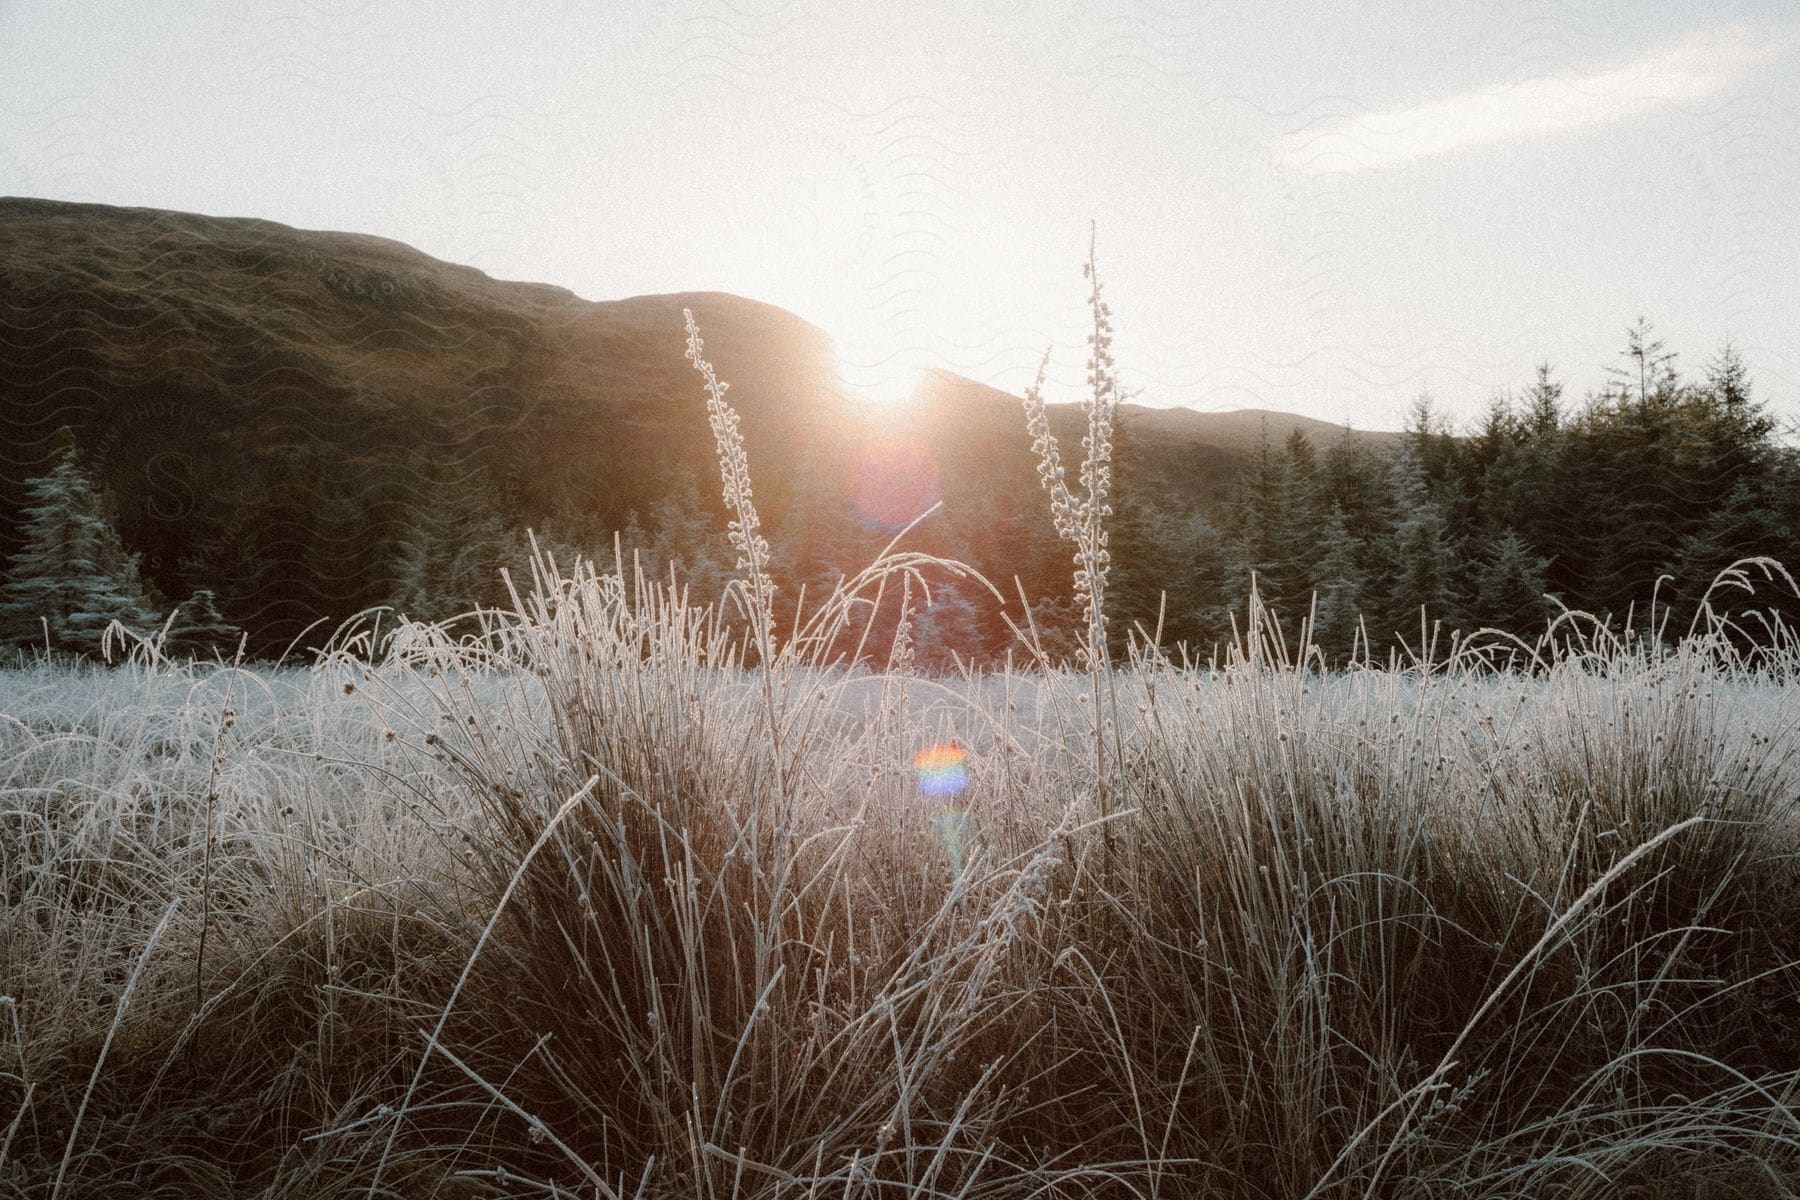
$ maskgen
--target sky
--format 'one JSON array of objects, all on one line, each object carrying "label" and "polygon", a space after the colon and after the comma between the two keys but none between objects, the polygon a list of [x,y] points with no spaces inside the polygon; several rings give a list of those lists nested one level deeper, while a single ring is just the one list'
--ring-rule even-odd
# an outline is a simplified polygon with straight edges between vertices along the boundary
[{"label": "sky", "polygon": [[1495,395],[1521,391],[1547,361],[1574,402],[1605,384],[1633,321],[1643,315],[1694,376],[1730,337],[1776,416],[1800,421],[1800,11],[1791,0],[1437,0],[1053,2],[1049,0],[546,0],[451,3],[0,0],[0,194],[168,208],[383,235],[503,278],[554,282],[594,301],[685,290],[724,290],[790,308],[834,336],[845,381],[877,398],[898,398],[919,369],[940,366],[1018,393],[1049,348],[1048,399],[1074,400],[1083,388],[1090,221],[1115,326],[1121,377],[1140,403],[1215,411],[1264,407],[1372,429],[1398,428],[1422,391],[1451,419],[1469,426]]}]

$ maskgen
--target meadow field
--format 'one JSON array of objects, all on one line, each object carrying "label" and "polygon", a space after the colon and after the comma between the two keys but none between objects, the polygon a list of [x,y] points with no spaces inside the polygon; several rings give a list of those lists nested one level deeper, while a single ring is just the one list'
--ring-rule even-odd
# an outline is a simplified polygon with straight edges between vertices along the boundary
[{"label": "meadow field", "polygon": [[1508,670],[1474,646],[1431,660],[1323,671],[1250,609],[1238,644],[1201,667],[1142,652],[1126,663],[939,677],[811,665],[789,647],[746,667],[742,639],[639,579],[545,563],[517,606],[467,634],[427,624],[353,636],[306,668],[168,663],[142,645],[120,666],[22,663],[0,682],[0,1196],[1782,1196],[1800,1183],[1800,840],[1800,656],[1791,643],[1751,653],[1723,621],[1647,646],[1572,619]]},{"label": "meadow field", "polygon": [[112,663],[22,654],[0,676],[0,1197],[1266,1197],[1785,1196],[1800,1182],[1800,829],[1800,643],[1752,602],[1796,587],[1772,560],[1743,560],[1720,575],[1684,631],[1657,609],[1621,625],[1564,611],[1533,644],[1500,632],[1438,638],[1423,617],[1415,649],[1336,661],[1249,597],[1234,639],[1198,664],[1139,637],[1115,656],[1106,620],[1111,428],[1117,405],[1099,292],[1079,489],[1070,489],[1035,386],[1025,406],[1058,533],[1071,544],[1082,622],[1073,663],[1052,654],[1029,617],[1002,669],[922,672],[903,626],[875,665],[856,630],[895,587],[905,598],[971,569],[894,546],[783,630],[738,426],[689,316],[689,355],[706,385],[739,574],[719,604],[700,606],[616,553],[610,567],[538,552],[505,607],[438,624],[373,616],[341,629],[305,666],[169,658],[162,637],[107,633]]}]

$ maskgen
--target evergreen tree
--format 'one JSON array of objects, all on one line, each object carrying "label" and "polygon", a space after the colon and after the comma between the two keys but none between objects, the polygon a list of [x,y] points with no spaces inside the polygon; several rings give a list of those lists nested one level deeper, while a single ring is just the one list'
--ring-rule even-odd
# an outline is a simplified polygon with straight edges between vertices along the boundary
[{"label": "evergreen tree", "polygon": [[[425,499],[411,505],[395,553],[387,604],[400,613],[415,620],[437,621],[501,603],[505,592],[499,571],[508,563],[513,541],[502,518],[486,497],[481,476],[452,482],[439,470],[428,473]],[[558,562],[567,571],[573,564]]]},{"label": "evergreen tree", "polygon": [[1122,658],[1139,628],[1154,633],[1166,594],[1172,605],[1184,582],[1186,515],[1172,498],[1174,481],[1149,469],[1149,457],[1139,437],[1137,413],[1121,412],[1114,429],[1115,484],[1109,533],[1112,570],[1107,591],[1110,648],[1116,660]]},{"label": "evergreen tree", "polygon": [[1279,611],[1288,598],[1279,589],[1285,576],[1281,534],[1282,526],[1283,473],[1281,463],[1265,437],[1231,508],[1225,546],[1222,585],[1224,609],[1227,614],[1248,601],[1253,581],[1263,605]]},{"label": "evergreen tree", "polygon": [[1319,541],[1313,641],[1331,662],[1338,661],[1353,651],[1367,592],[1367,580],[1362,564],[1362,544],[1351,532],[1342,509],[1334,505],[1324,525]]},{"label": "evergreen tree", "polygon": [[1524,438],[1522,425],[1508,397],[1497,394],[1491,398],[1476,432],[1470,443],[1470,452],[1466,465],[1467,473],[1478,476],[1484,474],[1490,466]]},{"label": "evergreen tree", "polygon": [[1334,507],[1342,513],[1351,536],[1366,543],[1379,536],[1386,527],[1382,511],[1386,503],[1386,484],[1383,464],[1380,458],[1354,439],[1347,425],[1341,436],[1327,449],[1320,471],[1319,501],[1327,511]]},{"label": "evergreen tree", "polygon": [[1458,543],[1453,537],[1443,507],[1433,494],[1417,456],[1409,445],[1397,455],[1390,470],[1390,487],[1395,521],[1386,546],[1387,574],[1383,628],[1377,636],[1393,634],[1411,638],[1422,605],[1428,618],[1451,630],[1460,626],[1462,616],[1458,602]]},{"label": "evergreen tree", "polygon": [[[1232,600],[1224,590],[1225,538],[1217,526],[1197,511],[1170,518],[1163,528],[1166,544],[1164,557],[1170,566],[1166,578],[1166,601],[1160,595],[1157,602],[1163,613],[1162,644],[1168,648],[1184,643],[1194,651],[1229,634],[1229,625],[1222,626],[1218,618]],[[1153,632],[1157,609],[1152,609],[1144,626]]]},{"label": "evergreen tree", "polygon": [[0,589],[0,642],[48,646],[52,650],[91,654],[100,652],[105,629],[115,620],[139,635],[148,635],[158,626],[154,599],[140,578],[137,557],[126,552],[108,507],[80,463],[71,438],[65,435],[49,473],[27,481],[23,528],[24,544],[12,559],[5,584]]},{"label": "evergreen tree", "polygon": [[1508,631],[1530,640],[1539,632],[1550,611],[1550,604],[1545,598],[1547,559],[1533,553],[1527,543],[1514,531],[1508,530],[1485,546],[1477,572],[1473,619],[1477,624]]},{"label": "evergreen tree", "polygon": [[1627,333],[1626,368],[1608,368],[1615,379],[1611,391],[1590,399],[1581,415],[1568,426],[1563,446],[1560,506],[1565,514],[1549,544],[1537,543],[1568,567],[1550,580],[1567,604],[1605,618],[1621,618],[1628,612],[1644,613],[1644,601],[1679,537],[1685,508],[1700,495],[1692,488],[1702,482],[1684,462],[1681,402],[1685,393],[1671,364],[1674,358],[1642,318]]},{"label": "evergreen tree", "polygon": [[1714,460],[1709,465],[1730,475],[1733,487],[1750,474],[1766,477],[1771,469],[1777,423],[1754,399],[1747,368],[1734,344],[1728,339],[1706,369],[1706,381],[1697,398],[1706,420]]},{"label": "evergreen tree", "polygon": [[[800,473],[794,482],[774,540],[774,570],[788,620],[792,605],[803,603],[813,613],[847,576],[860,569],[866,531],[857,528],[846,506],[843,473],[833,468]],[[691,508],[684,499],[685,555],[715,578],[714,596],[731,577],[735,560],[725,558],[728,548],[722,525],[698,512],[698,493],[689,477],[682,489],[695,497]]]},{"label": "evergreen tree", "polygon": [[242,631],[223,616],[218,607],[216,595],[210,587],[198,590],[177,609],[164,642],[165,652],[171,655],[189,655],[204,658],[218,654],[233,655],[239,646]]},{"label": "evergreen tree", "polygon": [[1457,440],[1438,413],[1435,400],[1428,391],[1423,391],[1414,401],[1404,425],[1406,449],[1412,454],[1423,477],[1433,490],[1440,493],[1454,477],[1458,464],[1459,449]]},{"label": "evergreen tree", "polygon": [[1524,403],[1525,410],[1522,422],[1525,433],[1532,442],[1542,444],[1553,438],[1561,429],[1563,417],[1561,409],[1562,384],[1551,379],[1551,365],[1547,362],[1538,365],[1536,382],[1525,394]]},{"label": "evergreen tree", "polygon": [[399,613],[417,620],[428,620],[435,607],[431,584],[432,560],[442,536],[429,512],[415,512],[411,526],[402,536],[396,551],[393,584],[387,604]]},{"label": "evergreen tree", "polygon": [[[1734,343],[1728,338],[1723,344],[1718,355],[1707,364],[1707,384],[1714,398],[1727,410],[1740,411],[1749,409],[1753,404],[1748,369]],[[1774,426],[1771,421],[1763,432],[1768,433]]]},{"label": "evergreen tree", "polygon": [[1304,433],[1296,428],[1283,443],[1271,536],[1274,555],[1272,593],[1288,598],[1289,606],[1299,609],[1313,594],[1316,579],[1314,562],[1322,534],[1323,515],[1319,505],[1319,471],[1315,451]]},{"label": "evergreen tree", "polygon": [[1572,592],[1571,606],[1617,617],[1632,609],[1646,620],[1651,589],[1660,574],[1675,575],[1676,591],[1663,590],[1660,599],[1688,615],[1716,571],[1741,553],[1788,557],[1793,541],[1782,505],[1774,421],[1752,400],[1747,368],[1728,342],[1698,385],[1684,382],[1672,367],[1674,357],[1642,322],[1628,333],[1630,370],[1615,370],[1616,389],[1595,401],[1565,432],[1562,486],[1574,494],[1566,507],[1576,514],[1554,538],[1533,543],[1556,554],[1551,587]]},{"label": "evergreen tree", "polygon": [[735,562],[721,520],[706,509],[695,477],[687,471],[678,474],[669,490],[651,505],[648,515],[650,526],[650,558],[656,563],[658,577],[665,577],[672,571],[677,585],[687,589],[689,603],[699,605],[717,603],[734,573]]},{"label": "evergreen tree", "polygon": [[927,671],[940,673],[954,670],[958,659],[967,662],[978,654],[981,648],[977,607],[955,581],[948,580],[931,586],[932,603],[914,616],[912,634],[917,665]]},{"label": "evergreen tree", "polygon": [[1607,368],[1618,389],[1618,396],[1621,401],[1632,399],[1632,384],[1636,384],[1635,400],[1640,404],[1646,404],[1672,391],[1677,379],[1672,363],[1678,355],[1667,350],[1664,342],[1654,336],[1654,326],[1640,314],[1636,323],[1627,329],[1627,348],[1620,352],[1620,356],[1629,360],[1627,366]]},{"label": "evergreen tree", "polygon": [[1019,623],[1021,633],[1028,637],[1035,631],[1038,643],[1051,667],[1065,667],[1073,664],[1080,648],[1084,628],[1079,605],[1065,597],[1043,596],[1031,602],[1028,621]]},{"label": "evergreen tree", "polygon": [[1490,541],[1513,529],[1531,546],[1557,541],[1556,527],[1567,521],[1573,502],[1565,494],[1568,488],[1559,460],[1563,452],[1559,401],[1563,386],[1551,378],[1548,364],[1538,367],[1536,380],[1523,396],[1520,412],[1509,405],[1491,407],[1471,459],[1474,476],[1468,486],[1474,506],[1460,534]]}]

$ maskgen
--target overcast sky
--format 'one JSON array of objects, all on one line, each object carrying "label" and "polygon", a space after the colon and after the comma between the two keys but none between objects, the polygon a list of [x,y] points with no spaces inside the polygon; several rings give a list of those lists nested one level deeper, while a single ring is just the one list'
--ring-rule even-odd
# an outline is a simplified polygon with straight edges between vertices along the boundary
[{"label": "overcast sky", "polygon": [[152,206],[381,234],[501,277],[557,282],[592,300],[698,288],[730,291],[787,307],[834,334],[850,382],[889,389],[914,367],[938,364],[1018,392],[1045,347],[1053,345],[1052,399],[1074,399],[1082,383],[1083,259],[1093,218],[1126,380],[1148,404],[1288,410],[1368,428],[1396,428],[1422,388],[1464,420],[1548,359],[1576,398],[1599,385],[1641,312],[1696,374],[1730,335],[1780,416],[1800,417],[1800,7],[1789,0],[1485,0],[1040,3],[1036,0],[632,0],[448,3],[0,0],[0,193]]}]

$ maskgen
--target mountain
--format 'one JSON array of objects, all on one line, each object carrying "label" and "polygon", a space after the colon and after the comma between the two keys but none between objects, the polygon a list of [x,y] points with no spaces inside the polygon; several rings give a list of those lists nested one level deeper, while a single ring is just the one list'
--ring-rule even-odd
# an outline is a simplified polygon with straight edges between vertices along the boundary
[{"label": "mountain", "polygon": [[[395,595],[398,558],[473,527],[550,529],[566,545],[606,546],[606,532],[681,510],[724,533],[702,383],[684,356],[683,308],[690,308],[741,421],[759,506],[779,552],[784,534],[816,541],[809,563],[854,569],[926,500],[946,503],[908,544],[966,558],[1000,582],[1019,576],[1035,594],[1067,590],[1067,555],[1050,530],[1017,398],[948,372],[930,372],[906,412],[873,413],[837,380],[830,339],[791,312],[724,293],[680,293],[592,303],[553,285],[502,281],[382,238],[167,211],[0,198],[0,554],[16,550],[24,481],[46,469],[58,428],[70,427],[88,469],[112,497],[123,538],[166,598],[212,587],[228,615],[273,649]],[[1126,406],[1120,477],[1154,481],[1156,504],[1180,512],[1221,498],[1264,436],[1277,442],[1296,426],[1325,439],[1343,431],[1286,414],[1204,413]],[[1053,425],[1073,461],[1081,436],[1073,406],[1053,406]]]}]

